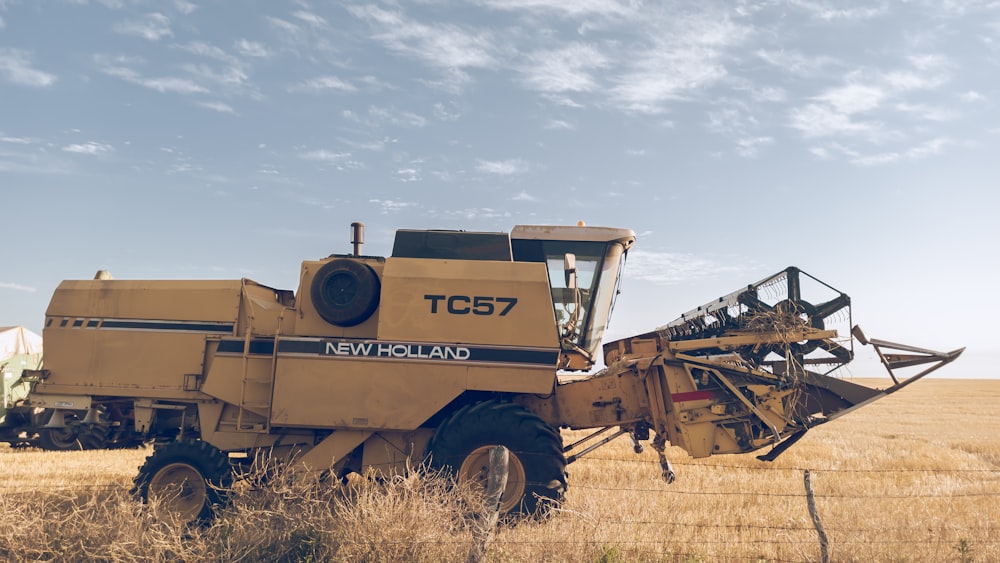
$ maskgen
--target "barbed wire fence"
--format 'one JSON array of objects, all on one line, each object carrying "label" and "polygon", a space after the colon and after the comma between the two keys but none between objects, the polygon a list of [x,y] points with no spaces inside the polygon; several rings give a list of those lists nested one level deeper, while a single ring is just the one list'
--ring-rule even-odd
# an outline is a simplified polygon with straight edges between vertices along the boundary
[{"label": "barbed wire fence", "polygon": [[[648,480],[637,485],[613,486],[591,479],[579,483],[571,480],[570,491],[581,497],[598,493],[612,493],[627,499],[638,495],[653,496],[664,506],[671,506],[673,499],[689,497],[719,498],[718,506],[761,506],[760,514],[773,513],[765,508],[776,504],[788,511],[797,509],[810,518],[767,520],[729,519],[726,510],[721,510],[710,519],[685,520],[686,515],[666,513],[657,517],[629,517],[601,513],[585,515],[593,529],[650,529],[660,531],[661,537],[614,539],[591,537],[524,539],[510,533],[491,539],[497,550],[507,546],[551,548],[554,543],[593,551],[618,546],[631,557],[647,560],[718,561],[753,561],[746,554],[732,555],[712,549],[741,544],[749,554],[766,547],[781,546],[802,553],[817,554],[817,558],[761,556],[760,560],[777,563],[811,560],[837,560],[837,550],[905,548],[936,555],[927,559],[968,562],[1000,560],[1000,522],[993,519],[1000,504],[1000,469],[957,469],[937,468],[861,469],[838,467],[754,466],[692,461],[673,464],[688,473],[703,470],[780,474],[784,488],[767,491],[716,490],[677,483],[666,485]],[[11,502],[38,502],[40,494],[67,503],[86,495],[113,495],[129,487],[118,482],[60,484],[59,486],[26,484],[22,489],[0,491]],[[922,519],[912,520],[908,515],[929,510],[928,503],[950,506],[955,512],[983,509],[983,518],[970,518],[978,524],[940,524],[948,516],[943,514],[931,528]],[[933,489],[918,491],[880,486],[901,476],[961,479],[961,490]],[[895,525],[866,526],[863,519],[850,516],[872,510],[872,503],[892,507],[896,514]],[[593,463],[649,465],[649,474],[658,474],[658,462],[652,459],[590,456],[577,463]],[[873,483],[846,491],[820,486],[828,477],[873,478]],[[468,545],[468,537],[435,542]],[[668,549],[672,537],[678,549]],[[796,488],[787,485],[798,480]]]}]

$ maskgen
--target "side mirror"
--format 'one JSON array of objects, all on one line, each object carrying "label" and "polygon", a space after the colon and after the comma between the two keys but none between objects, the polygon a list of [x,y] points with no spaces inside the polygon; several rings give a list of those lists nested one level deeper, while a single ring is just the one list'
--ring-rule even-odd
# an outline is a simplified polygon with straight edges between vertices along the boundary
[{"label": "side mirror", "polygon": [[577,277],[576,258],[574,253],[566,253],[564,256],[564,268],[565,284],[568,289],[577,289]]}]

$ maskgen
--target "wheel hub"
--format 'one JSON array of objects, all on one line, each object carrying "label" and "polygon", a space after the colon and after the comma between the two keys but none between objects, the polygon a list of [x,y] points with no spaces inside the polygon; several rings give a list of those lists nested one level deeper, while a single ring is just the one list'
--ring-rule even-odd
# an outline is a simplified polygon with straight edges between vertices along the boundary
[{"label": "wheel hub", "polygon": [[[495,445],[484,445],[474,450],[467,455],[457,473],[459,484],[470,483],[474,489],[480,492],[485,491],[489,475],[489,468],[490,454]],[[508,474],[507,483],[500,499],[500,512],[504,514],[516,510],[521,502],[527,487],[525,470],[521,460],[511,451],[508,458]]]}]

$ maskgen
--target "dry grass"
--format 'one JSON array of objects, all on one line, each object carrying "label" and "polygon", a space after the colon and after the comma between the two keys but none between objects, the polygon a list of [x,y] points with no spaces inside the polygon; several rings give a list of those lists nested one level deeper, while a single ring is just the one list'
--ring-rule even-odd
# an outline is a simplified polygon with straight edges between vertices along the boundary
[{"label": "dry grass", "polygon": [[[555,517],[499,528],[488,557],[495,561],[598,561],[767,562],[819,560],[819,545],[806,506],[802,471],[809,468],[833,561],[1000,561],[1000,380],[927,380],[813,431],[772,464],[760,462],[751,455],[692,460],[678,449],[668,450],[679,477],[671,486],[661,482],[654,452],[635,455],[626,440],[617,441],[570,466],[570,487],[566,503]],[[186,532],[155,520],[150,510],[127,497],[132,478],[148,451],[46,453],[37,451],[0,449],[0,558],[21,561],[51,560],[156,561],[450,561],[466,559],[472,540],[470,517],[440,480],[411,477],[380,485],[360,479],[345,487],[279,481],[262,491],[237,489],[232,504],[211,527]]]}]

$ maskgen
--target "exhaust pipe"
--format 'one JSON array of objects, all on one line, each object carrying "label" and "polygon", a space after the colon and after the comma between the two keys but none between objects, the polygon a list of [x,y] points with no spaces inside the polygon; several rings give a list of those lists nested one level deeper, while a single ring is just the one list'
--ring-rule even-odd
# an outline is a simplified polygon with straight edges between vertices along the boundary
[{"label": "exhaust pipe", "polygon": [[353,245],[353,255],[356,257],[360,257],[361,253],[361,247],[364,243],[364,223],[360,222],[351,222],[352,232],[352,238],[351,242]]}]

